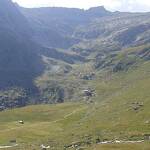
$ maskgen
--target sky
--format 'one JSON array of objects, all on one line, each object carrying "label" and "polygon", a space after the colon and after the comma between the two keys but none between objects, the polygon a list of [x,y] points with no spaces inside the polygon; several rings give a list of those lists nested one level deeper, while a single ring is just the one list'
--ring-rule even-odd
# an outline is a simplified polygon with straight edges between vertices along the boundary
[{"label": "sky", "polygon": [[103,6],[107,9],[111,11],[123,11],[138,12],[150,12],[150,0],[12,0],[20,5],[24,7],[30,7],[28,8],[37,7],[63,7],[76,8],[80,8],[87,9],[91,7],[99,6]]}]

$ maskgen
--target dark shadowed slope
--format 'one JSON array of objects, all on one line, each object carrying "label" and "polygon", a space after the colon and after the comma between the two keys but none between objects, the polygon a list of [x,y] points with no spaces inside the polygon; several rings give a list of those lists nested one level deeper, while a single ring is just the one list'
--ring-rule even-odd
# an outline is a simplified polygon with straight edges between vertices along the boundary
[{"label": "dark shadowed slope", "polygon": [[0,3],[0,88],[5,87],[15,86],[19,86],[30,87],[31,84],[32,86],[32,81],[35,77],[41,73],[42,69],[41,61],[40,58],[36,52],[36,46],[31,42],[30,37],[31,31],[26,19],[20,12],[13,3],[9,0],[1,0]]},{"label": "dark shadowed slope", "polygon": [[32,86],[34,79],[42,73],[44,68],[44,64],[42,61],[42,55],[46,55],[48,57],[54,58],[59,60],[63,60],[70,63],[74,63],[74,61],[79,60],[79,61],[83,60],[83,58],[79,56],[66,54],[62,52],[58,52],[57,50],[53,48],[50,49],[42,47],[39,43],[35,43],[32,39],[33,38],[32,36],[34,32],[32,28],[31,29],[32,25],[28,23],[28,21],[20,11],[16,5],[14,4],[9,0],[1,0],[0,3],[0,73],[0,88],[4,87],[19,86],[27,88],[29,88]]}]

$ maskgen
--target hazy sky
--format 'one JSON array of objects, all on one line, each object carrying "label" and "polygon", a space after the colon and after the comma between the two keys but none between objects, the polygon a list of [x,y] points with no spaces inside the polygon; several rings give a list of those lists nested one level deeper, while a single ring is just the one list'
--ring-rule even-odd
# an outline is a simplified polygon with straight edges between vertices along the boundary
[{"label": "hazy sky", "polygon": [[18,2],[21,6],[28,7],[39,7],[52,6],[70,7],[81,8],[88,9],[89,7],[100,6],[102,5],[109,10],[115,11],[113,10],[126,11],[150,11],[150,0],[13,0],[14,2]]}]

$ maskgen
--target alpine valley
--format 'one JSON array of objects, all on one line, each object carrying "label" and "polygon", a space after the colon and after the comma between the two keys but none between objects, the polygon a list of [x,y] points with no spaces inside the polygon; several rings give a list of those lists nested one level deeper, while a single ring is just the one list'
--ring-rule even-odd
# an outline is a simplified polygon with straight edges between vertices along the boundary
[{"label": "alpine valley", "polygon": [[10,0],[0,0],[0,149],[25,150],[37,150],[41,148],[44,150],[48,148],[52,150],[133,150],[150,150],[150,44],[150,13],[111,12],[105,9],[103,6],[95,7],[86,10],[74,8],[50,7],[32,8],[24,8],[15,3]]}]

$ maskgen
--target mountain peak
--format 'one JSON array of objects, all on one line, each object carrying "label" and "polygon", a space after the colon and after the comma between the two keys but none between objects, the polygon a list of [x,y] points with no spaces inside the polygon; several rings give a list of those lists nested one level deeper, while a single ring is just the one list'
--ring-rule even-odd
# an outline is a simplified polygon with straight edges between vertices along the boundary
[{"label": "mountain peak", "polygon": [[104,16],[110,14],[110,12],[106,10],[104,6],[99,6],[97,7],[92,7],[87,10],[86,11],[88,15],[92,15],[93,17],[96,16],[96,17],[99,16]]},{"label": "mountain peak", "polygon": [[92,7],[87,10],[90,11],[101,11],[99,10],[103,11],[107,11],[104,6],[98,6],[96,7]]}]

